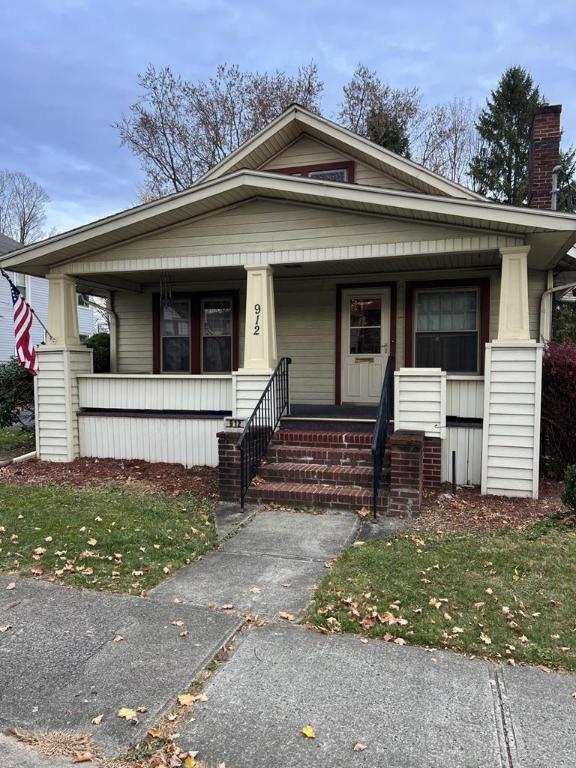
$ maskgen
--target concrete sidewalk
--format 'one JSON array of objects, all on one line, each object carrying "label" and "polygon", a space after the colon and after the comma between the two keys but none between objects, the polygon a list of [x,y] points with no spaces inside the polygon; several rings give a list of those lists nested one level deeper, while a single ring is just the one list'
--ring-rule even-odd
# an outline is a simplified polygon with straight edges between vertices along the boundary
[{"label": "concrete sidewalk", "polygon": [[160,600],[171,600],[177,598],[196,606],[231,605],[239,612],[249,611],[262,617],[273,618],[282,610],[300,615],[311,598],[315,586],[327,572],[325,562],[335,557],[352,542],[358,528],[358,517],[350,512],[328,512],[316,514],[272,510],[259,513],[232,538],[225,541],[219,550],[182,569],[150,591],[150,597]]},{"label": "concrete sidewalk", "polygon": [[[453,653],[398,646],[375,640],[365,644],[353,636],[324,636],[297,626],[271,625],[250,632],[227,663],[205,688],[209,701],[195,705],[193,721],[180,728],[182,747],[200,751],[199,757],[211,766],[223,761],[234,768],[268,768],[273,765],[285,768],[332,768],[339,765],[400,768],[573,768],[576,760],[576,703],[571,695],[576,689],[576,674],[548,673],[532,668],[512,668],[462,657]],[[318,734],[314,740],[304,738],[302,727],[310,724]],[[353,751],[357,741],[367,746],[366,751]]]}]

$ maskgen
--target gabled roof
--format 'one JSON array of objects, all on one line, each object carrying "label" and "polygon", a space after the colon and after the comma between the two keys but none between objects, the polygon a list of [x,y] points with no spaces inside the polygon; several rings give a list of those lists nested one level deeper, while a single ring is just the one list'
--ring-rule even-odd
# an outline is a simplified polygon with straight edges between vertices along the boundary
[{"label": "gabled roof", "polygon": [[21,243],[1,233],[0,234],[0,255],[19,249],[21,247]]},{"label": "gabled roof", "polygon": [[487,200],[484,197],[427,169],[423,166],[382,147],[327,119],[311,112],[297,104],[293,104],[261,131],[225,158],[199,179],[197,183],[202,183],[242,169],[257,170],[304,134],[329,144],[347,154],[368,164],[424,193],[477,200]]},{"label": "gabled roof", "polygon": [[243,170],[198,184],[187,190],[133,208],[24,247],[0,260],[0,265],[43,276],[52,267],[135,238],[260,197],[343,210],[480,229],[492,234],[503,233],[531,237],[534,243],[531,256],[537,252],[545,265],[555,263],[576,241],[576,216],[554,212],[500,205],[478,200],[469,200],[297,177],[272,173]]}]

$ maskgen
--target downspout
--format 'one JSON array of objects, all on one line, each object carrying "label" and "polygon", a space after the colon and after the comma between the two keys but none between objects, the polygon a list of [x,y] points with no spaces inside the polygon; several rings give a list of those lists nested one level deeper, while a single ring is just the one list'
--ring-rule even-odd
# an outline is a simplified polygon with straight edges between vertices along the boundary
[{"label": "downspout", "polygon": [[[540,300],[540,341],[546,343],[550,341],[551,333],[552,317],[551,306],[549,309],[546,305],[551,298],[553,293],[560,292],[565,292],[576,287],[576,283],[572,283],[548,288],[543,293]],[[549,270],[547,278],[548,285],[553,278],[553,273]]]}]

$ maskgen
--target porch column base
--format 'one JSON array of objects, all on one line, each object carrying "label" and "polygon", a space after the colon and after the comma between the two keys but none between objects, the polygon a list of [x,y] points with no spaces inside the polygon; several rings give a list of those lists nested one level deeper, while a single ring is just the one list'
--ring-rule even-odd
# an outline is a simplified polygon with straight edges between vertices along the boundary
[{"label": "porch column base", "polygon": [[425,437],[423,431],[399,430],[391,435],[389,442],[391,454],[390,459],[390,487],[388,499],[388,515],[399,517],[411,517],[417,515],[420,511],[422,502],[424,470],[423,471],[424,443]]},{"label": "porch column base", "polygon": [[527,497],[538,498],[539,484],[540,432],[543,345],[532,341],[497,341],[486,345],[481,490],[482,494],[516,497]]},{"label": "porch column base", "polygon": [[232,374],[233,378],[233,418],[247,418],[251,415],[272,375],[273,369],[254,370],[252,369],[242,368]]},{"label": "porch column base", "polygon": [[220,501],[229,501],[240,502],[240,451],[235,447],[242,432],[241,428],[227,428],[217,433],[219,461],[218,468],[219,491]]},{"label": "porch column base", "polygon": [[35,380],[36,447],[38,459],[57,462],[71,462],[80,455],[79,444],[78,413],[79,404],[77,374],[92,373],[92,351],[81,345],[75,346],[64,346],[48,345],[38,348],[38,374]]}]

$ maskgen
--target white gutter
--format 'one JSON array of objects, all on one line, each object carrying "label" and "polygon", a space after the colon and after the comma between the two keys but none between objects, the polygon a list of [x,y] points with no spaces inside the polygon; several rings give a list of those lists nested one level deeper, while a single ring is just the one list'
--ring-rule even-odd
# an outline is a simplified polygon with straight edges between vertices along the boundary
[{"label": "white gutter", "polygon": [[540,341],[544,343],[550,341],[551,335],[552,313],[550,308],[549,312],[546,304],[549,297],[551,298],[552,294],[558,292],[564,292],[576,288],[576,282],[567,284],[550,288],[544,291],[540,300]]}]

